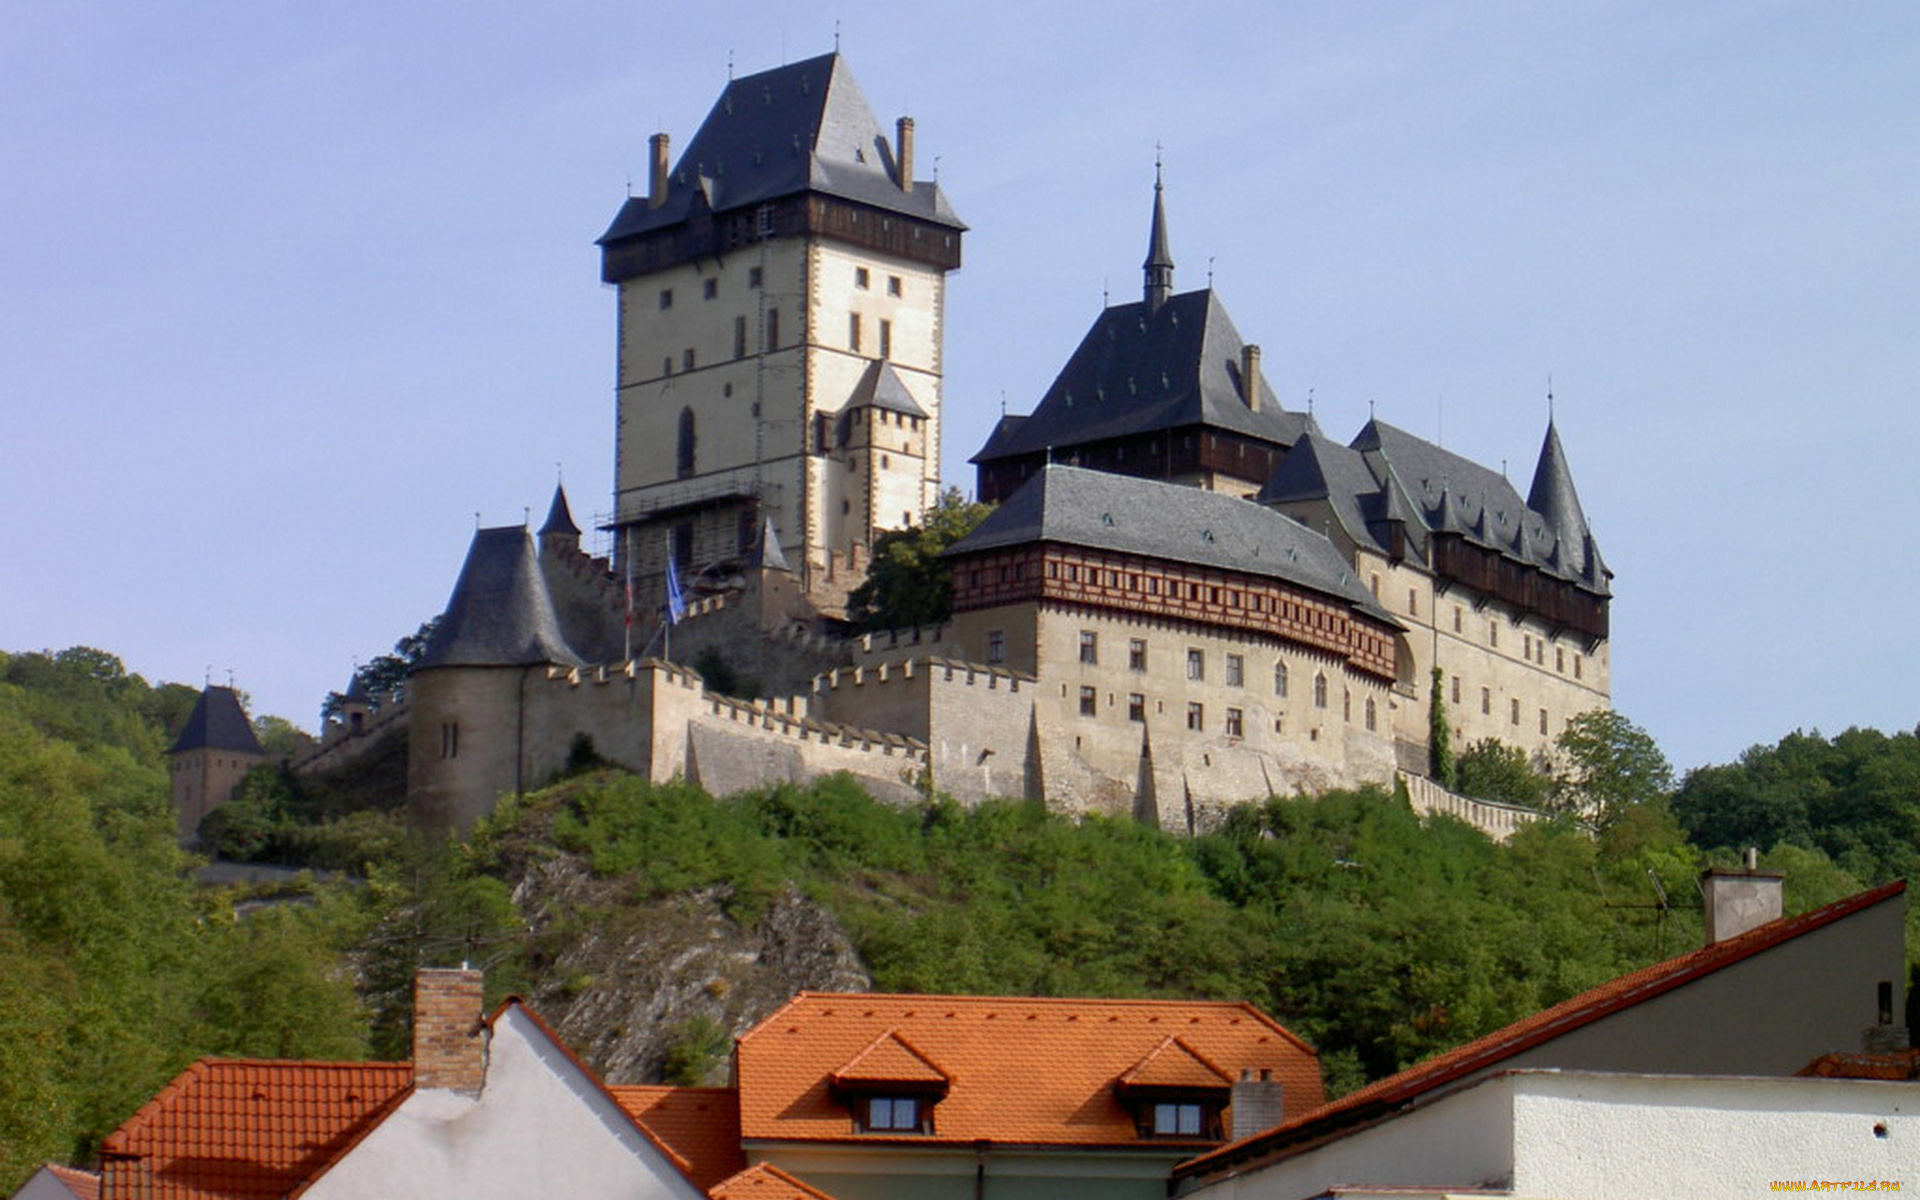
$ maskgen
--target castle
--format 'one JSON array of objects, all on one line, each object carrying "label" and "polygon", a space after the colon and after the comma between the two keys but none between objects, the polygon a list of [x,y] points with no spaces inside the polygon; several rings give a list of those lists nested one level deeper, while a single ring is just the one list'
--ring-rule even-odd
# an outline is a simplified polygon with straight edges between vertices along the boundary
[{"label": "castle", "polygon": [[[610,557],[588,556],[562,490],[537,533],[519,525],[477,531],[437,632],[408,684],[409,804],[423,823],[464,828],[504,794],[544,784],[581,750],[659,780],[680,774],[716,792],[843,771],[902,801],[934,788],[966,801],[1006,794],[1192,830],[1238,799],[1406,778],[1425,788],[1435,686],[1457,745],[1488,737],[1543,752],[1572,716],[1609,703],[1609,579],[1551,420],[1524,500],[1504,476],[1376,419],[1343,445],[1279,400],[1212,289],[1176,293],[1164,198],[1156,181],[1141,300],[1105,307],[1030,415],[1005,415],[972,461],[992,516],[947,552],[954,571],[954,618],[936,627],[848,637],[845,606],[878,534],[915,525],[937,498],[945,290],[966,230],[936,183],[915,178],[912,119],[883,132],[837,52],[731,81],[676,164],[665,133],[653,136],[647,194],[628,198],[601,239],[602,278],[618,292],[616,485]],[[752,682],[750,700],[710,691],[692,661]],[[659,629],[670,573],[689,597],[684,621]],[[654,656],[664,633],[675,661]]]}]

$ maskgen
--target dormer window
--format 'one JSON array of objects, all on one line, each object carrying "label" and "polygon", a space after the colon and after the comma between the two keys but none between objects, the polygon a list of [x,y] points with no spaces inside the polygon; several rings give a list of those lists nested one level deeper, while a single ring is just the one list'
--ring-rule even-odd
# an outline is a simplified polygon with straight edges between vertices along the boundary
[{"label": "dormer window", "polygon": [[946,1095],[951,1081],[945,1072],[896,1033],[890,1030],[829,1076],[829,1093],[849,1110],[856,1132],[878,1134],[933,1134],[933,1109]]},{"label": "dormer window", "polygon": [[1219,1111],[1217,1106],[1195,1101],[1168,1101],[1155,1103],[1151,1107],[1150,1129],[1141,1131],[1154,1136],[1219,1138]]},{"label": "dormer window", "polygon": [[919,1096],[876,1096],[863,1098],[864,1112],[861,1122],[862,1130],[868,1132],[931,1133],[930,1120],[923,1123],[923,1117],[930,1117],[930,1105],[925,1105]]},{"label": "dormer window", "polygon": [[1115,1095],[1132,1113],[1140,1137],[1214,1141],[1222,1140],[1221,1115],[1231,1098],[1230,1076],[1177,1037],[1169,1037],[1114,1082]]}]

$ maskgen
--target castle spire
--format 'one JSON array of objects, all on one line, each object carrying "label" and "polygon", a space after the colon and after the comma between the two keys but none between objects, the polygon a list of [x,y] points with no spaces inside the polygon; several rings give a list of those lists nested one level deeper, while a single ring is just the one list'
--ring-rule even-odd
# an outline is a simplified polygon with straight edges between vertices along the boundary
[{"label": "castle spire", "polygon": [[1528,497],[1528,507],[1541,515],[1560,538],[1568,566],[1583,576],[1590,574],[1594,551],[1592,534],[1581,507],[1555,422],[1550,418]]},{"label": "castle spire", "polygon": [[1162,169],[1160,159],[1156,154],[1156,176],[1149,250],[1144,264],[1144,300],[1148,313],[1155,312],[1171,295],[1174,264],[1169,250],[1163,201]]}]

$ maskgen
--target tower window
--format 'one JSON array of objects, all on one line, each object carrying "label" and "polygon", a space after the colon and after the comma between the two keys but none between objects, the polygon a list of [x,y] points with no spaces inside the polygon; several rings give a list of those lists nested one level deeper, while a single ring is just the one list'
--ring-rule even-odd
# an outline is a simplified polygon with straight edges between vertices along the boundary
[{"label": "tower window", "polygon": [[1082,630],[1079,634],[1078,646],[1080,663],[1088,665],[1097,665],[1098,659],[1098,632]]},{"label": "tower window", "polygon": [[755,266],[749,268],[748,277],[748,288],[759,289],[763,283],[763,268]]},{"label": "tower window", "polygon": [[1225,681],[1228,686],[1235,687],[1240,687],[1244,685],[1244,657],[1237,654],[1228,654],[1225,659]]},{"label": "tower window", "polygon": [[673,290],[670,288],[666,289],[662,289],[659,294],[658,305],[661,310],[670,309],[673,305]]},{"label": "tower window", "polygon": [[1144,723],[1145,719],[1145,698],[1143,694],[1137,693],[1129,694],[1128,715],[1129,722]]},{"label": "tower window", "polygon": [[882,318],[879,322],[879,357],[883,359],[891,358],[891,321]]},{"label": "tower window", "polygon": [[1186,716],[1186,728],[1191,731],[1204,731],[1204,708],[1202,704],[1197,702],[1191,702],[1187,705]]},{"label": "tower window", "polygon": [[1134,638],[1129,640],[1129,647],[1128,666],[1130,671],[1139,672],[1145,672],[1147,668],[1147,644],[1145,639]]},{"label": "tower window", "polygon": [[1287,665],[1281,661],[1276,661],[1274,668],[1274,694],[1280,698],[1285,698],[1288,693],[1289,673]]},{"label": "tower window", "polygon": [[747,322],[745,316],[736,316],[734,322],[733,355],[736,359],[745,357],[747,353]]},{"label": "tower window", "polygon": [[1483,715],[1490,715],[1491,711],[1491,697],[1490,688],[1484,686],[1481,690],[1481,702],[1480,707]]},{"label": "tower window", "polygon": [[780,345],[780,321],[778,309],[768,309],[765,315],[766,324],[765,329],[765,350],[770,351],[778,349]]},{"label": "tower window", "polygon": [[718,282],[717,278],[709,278],[703,281],[703,298],[709,300],[716,299],[718,292]]},{"label": "tower window", "polygon": [[1225,716],[1225,733],[1231,737],[1243,737],[1243,713],[1241,709],[1235,708],[1227,708]]},{"label": "tower window", "polygon": [[1097,711],[1097,704],[1096,689],[1091,686],[1082,686],[1079,690],[1079,715],[1089,717],[1095,716]]},{"label": "tower window", "polygon": [[867,267],[855,267],[855,285],[858,289],[867,290],[870,285],[870,273]]},{"label": "tower window", "polygon": [[690,407],[685,407],[679,417],[676,462],[678,478],[686,478],[695,474],[696,442],[695,415]]},{"label": "tower window", "polygon": [[1510,700],[1510,724],[1518,726],[1520,722],[1520,703],[1517,697]]},{"label": "tower window", "polygon": [[1538,711],[1538,725],[1539,733],[1543,735],[1548,734],[1549,723],[1548,711],[1543,708]]},{"label": "tower window", "polygon": [[861,315],[857,313],[850,313],[849,318],[848,347],[852,352],[860,352],[862,347],[862,322]]},{"label": "tower window", "polygon": [[1453,676],[1451,680],[1451,703],[1457,706],[1461,701],[1461,682],[1459,676]]},{"label": "tower window", "polygon": [[1191,648],[1187,651],[1186,668],[1186,676],[1189,681],[1203,681],[1205,677],[1205,656],[1202,650],[1195,648]]},{"label": "tower window", "polygon": [[986,661],[990,664],[996,664],[1003,663],[1006,658],[1005,632],[998,630],[989,630],[986,635]]},{"label": "tower window", "polygon": [[1365,729],[1369,731],[1377,730],[1377,708],[1375,700],[1370,697],[1365,700],[1364,713],[1364,721]]},{"label": "tower window", "polygon": [[889,296],[896,297],[902,296],[902,278],[896,275],[889,275],[887,285],[887,292]]},{"label": "tower window", "polygon": [[684,350],[682,358],[683,364],[683,369],[689,371],[693,370],[696,364],[696,354],[694,348],[690,347]]},{"label": "tower window", "polygon": [[1318,709],[1325,709],[1327,705],[1327,682],[1324,673],[1316,673],[1313,684],[1313,706]]}]

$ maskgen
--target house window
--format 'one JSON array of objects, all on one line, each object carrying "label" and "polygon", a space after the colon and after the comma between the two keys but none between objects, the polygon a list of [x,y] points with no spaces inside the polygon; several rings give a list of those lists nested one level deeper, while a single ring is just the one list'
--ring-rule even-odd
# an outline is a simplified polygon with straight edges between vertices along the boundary
[{"label": "house window", "polygon": [[1079,632],[1079,663],[1096,666],[1098,660],[1097,644],[1098,638],[1097,632],[1084,630]]},{"label": "house window", "polygon": [[923,1132],[922,1101],[918,1097],[870,1096],[862,1100],[861,1109],[863,1117],[861,1124],[863,1130],[873,1132]]},{"label": "house window", "polygon": [[870,287],[870,270],[865,267],[855,267],[855,285],[858,289],[865,290]]},{"label": "house window", "polygon": [[849,317],[848,345],[850,350],[854,352],[860,352],[862,344],[862,324],[861,315],[853,312]]},{"label": "house window", "polygon": [[1129,641],[1128,656],[1128,666],[1130,671],[1139,672],[1145,672],[1147,668],[1147,642],[1143,639],[1136,638]]},{"label": "house window", "polygon": [[883,359],[891,358],[891,321],[882,318],[879,322],[879,337],[878,356]]},{"label": "house window", "polygon": [[1202,704],[1197,702],[1191,702],[1187,704],[1186,717],[1186,727],[1192,731],[1201,731],[1204,727],[1204,709]]},{"label": "house window", "polygon": [[736,359],[745,357],[747,353],[747,321],[745,316],[736,316],[734,320],[733,355]]},{"label": "house window", "polygon": [[1323,673],[1316,673],[1313,684],[1313,706],[1318,709],[1325,709],[1327,705],[1327,681]]},{"label": "house window", "polygon": [[667,289],[662,289],[659,294],[658,307],[662,310],[670,309],[673,304],[673,290],[669,288]]},{"label": "house window", "polygon": [[1289,671],[1285,661],[1276,661],[1274,668],[1274,693],[1276,697],[1285,698],[1288,693]]},{"label": "house window", "polygon": [[997,630],[990,630],[986,636],[986,661],[990,664],[997,664],[1005,661],[1005,635],[1003,631]]},{"label": "house window", "polygon": [[1244,657],[1237,654],[1228,654],[1225,659],[1225,681],[1228,686],[1237,687],[1244,686]]},{"label": "house window", "polygon": [[1128,715],[1129,722],[1144,723],[1145,719],[1145,698],[1143,694],[1137,693],[1129,694]]},{"label": "house window", "polygon": [[1202,681],[1205,677],[1205,656],[1202,650],[1195,648],[1191,648],[1187,651],[1186,668],[1186,676],[1189,681]]},{"label": "house window", "polygon": [[716,298],[718,289],[718,282],[716,278],[709,278],[703,281],[703,298],[709,300]]},{"label": "house window", "polygon": [[894,297],[898,297],[902,296],[902,278],[896,275],[889,275],[887,283],[887,295]]},{"label": "house window", "polygon": [[1079,714],[1088,718],[1097,715],[1097,700],[1096,689],[1091,686],[1082,686],[1079,690]]},{"label": "house window", "polygon": [[1241,709],[1235,708],[1227,708],[1225,716],[1225,732],[1229,737],[1243,737],[1243,713]]},{"label": "house window", "polygon": [[1375,731],[1377,727],[1377,710],[1376,701],[1370,697],[1365,700],[1364,713],[1364,726],[1367,731]]},{"label": "house window", "polygon": [[759,289],[763,283],[763,270],[760,266],[749,267],[748,278],[748,288]]},{"label": "house window", "polygon": [[1152,1112],[1152,1133],[1157,1136],[1177,1136],[1198,1137],[1203,1134],[1206,1123],[1206,1106],[1191,1102],[1164,1102],[1154,1104]]}]

